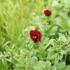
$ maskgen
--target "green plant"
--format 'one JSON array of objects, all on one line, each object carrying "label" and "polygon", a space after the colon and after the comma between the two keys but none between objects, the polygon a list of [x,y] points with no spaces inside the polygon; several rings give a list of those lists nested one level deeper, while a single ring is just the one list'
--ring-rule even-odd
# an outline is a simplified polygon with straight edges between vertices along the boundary
[{"label": "green plant", "polygon": [[[70,26],[70,0],[0,0],[0,70],[70,70],[70,58]],[[37,29],[41,31],[42,35],[42,40],[39,44],[35,44],[31,39],[29,34],[32,29]],[[50,9],[52,14],[48,17],[44,15],[44,10],[46,9]]]}]

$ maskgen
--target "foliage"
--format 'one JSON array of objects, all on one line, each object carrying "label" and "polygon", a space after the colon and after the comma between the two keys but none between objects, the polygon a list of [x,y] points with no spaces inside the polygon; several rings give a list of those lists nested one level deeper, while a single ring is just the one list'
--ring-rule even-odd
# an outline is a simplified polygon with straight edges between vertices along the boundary
[{"label": "foliage", "polygon": [[[0,70],[70,70],[70,37],[70,0],[0,0]],[[32,29],[37,29],[41,31],[43,35],[43,37],[42,41],[38,44],[37,45],[30,39],[30,35],[29,34],[30,30],[34,30]],[[47,8],[50,9],[52,13],[53,14],[49,17],[44,16],[43,10]],[[67,61],[68,59],[68,65],[66,61]]]}]

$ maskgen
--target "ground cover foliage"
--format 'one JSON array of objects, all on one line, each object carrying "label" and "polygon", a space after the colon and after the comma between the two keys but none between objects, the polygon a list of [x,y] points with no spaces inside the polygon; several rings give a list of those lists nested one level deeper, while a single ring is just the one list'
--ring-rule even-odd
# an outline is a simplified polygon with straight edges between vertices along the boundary
[{"label": "ground cover foliage", "polygon": [[[70,70],[70,0],[0,0],[0,70]],[[29,34],[31,30],[35,30],[33,29],[38,30],[42,33],[42,39],[40,43],[39,44],[35,44],[31,39]],[[43,14],[45,13],[43,13],[45,9],[49,9],[51,12],[52,13],[51,16],[48,17]]]}]

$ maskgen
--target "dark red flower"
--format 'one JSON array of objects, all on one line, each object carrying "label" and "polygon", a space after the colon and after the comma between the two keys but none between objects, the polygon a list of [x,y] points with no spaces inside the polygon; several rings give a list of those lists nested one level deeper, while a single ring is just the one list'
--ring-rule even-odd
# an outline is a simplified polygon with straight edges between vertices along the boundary
[{"label": "dark red flower", "polygon": [[30,31],[30,35],[31,39],[35,42],[34,43],[38,44],[41,40],[42,39],[42,35],[40,31],[36,30],[32,30]]},{"label": "dark red flower", "polygon": [[51,11],[47,9],[45,10],[44,11],[44,15],[47,16],[51,16]]}]

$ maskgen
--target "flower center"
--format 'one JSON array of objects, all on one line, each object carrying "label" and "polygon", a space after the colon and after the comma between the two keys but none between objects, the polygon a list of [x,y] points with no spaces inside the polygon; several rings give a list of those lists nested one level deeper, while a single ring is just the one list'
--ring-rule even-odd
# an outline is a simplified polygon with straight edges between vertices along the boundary
[{"label": "flower center", "polygon": [[36,34],[34,37],[33,35],[34,42],[37,42],[38,38],[38,36]]}]

